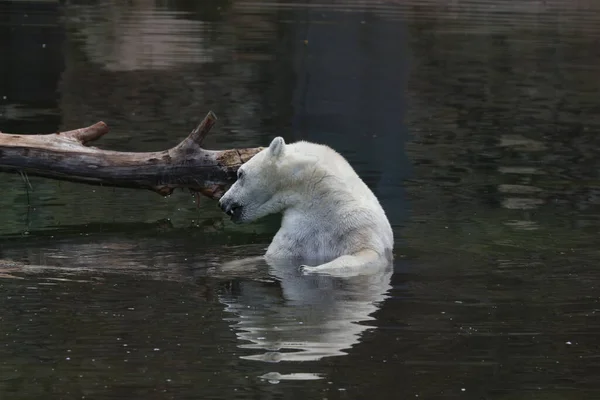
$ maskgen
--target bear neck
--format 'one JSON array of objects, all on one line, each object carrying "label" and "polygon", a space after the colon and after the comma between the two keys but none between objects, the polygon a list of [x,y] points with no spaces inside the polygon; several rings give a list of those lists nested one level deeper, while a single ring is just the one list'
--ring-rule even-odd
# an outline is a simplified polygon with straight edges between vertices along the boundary
[{"label": "bear neck", "polygon": [[323,179],[320,184],[315,185],[313,184],[307,185],[300,190],[296,189],[288,193],[281,202],[284,206],[281,212],[284,216],[288,215],[297,214],[304,216],[308,219],[319,218],[332,218],[343,208],[345,209],[353,203],[347,201],[353,198],[347,185],[341,183],[341,180],[335,180],[336,184],[332,185],[330,179],[327,184]]}]

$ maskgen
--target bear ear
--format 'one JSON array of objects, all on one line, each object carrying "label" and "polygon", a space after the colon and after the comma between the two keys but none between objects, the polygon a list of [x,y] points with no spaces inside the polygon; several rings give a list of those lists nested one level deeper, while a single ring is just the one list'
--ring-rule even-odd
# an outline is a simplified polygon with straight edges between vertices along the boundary
[{"label": "bear ear", "polygon": [[277,137],[272,140],[272,141],[269,147],[269,151],[272,156],[277,158],[284,154],[285,146],[285,142],[283,138],[281,137]]}]

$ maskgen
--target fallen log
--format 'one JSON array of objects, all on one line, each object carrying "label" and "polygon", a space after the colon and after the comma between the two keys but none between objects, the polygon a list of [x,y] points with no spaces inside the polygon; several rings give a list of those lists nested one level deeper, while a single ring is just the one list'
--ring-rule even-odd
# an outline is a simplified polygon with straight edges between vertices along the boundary
[{"label": "fallen log", "polygon": [[110,131],[103,121],[88,127],[60,133],[31,135],[24,135],[0,133],[0,172],[19,173],[35,176],[88,184],[113,187],[149,189],[164,196],[171,194],[177,188],[187,189],[214,199],[220,198],[226,189],[235,179],[239,167],[263,148],[253,148],[218,150],[206,150],[201,147],[203,140],[216,121],[216,116],[210,111],[202,122],[181,143],[170,149],[157,152],[125,152],[104,150],[85,145],[96,140]]}]

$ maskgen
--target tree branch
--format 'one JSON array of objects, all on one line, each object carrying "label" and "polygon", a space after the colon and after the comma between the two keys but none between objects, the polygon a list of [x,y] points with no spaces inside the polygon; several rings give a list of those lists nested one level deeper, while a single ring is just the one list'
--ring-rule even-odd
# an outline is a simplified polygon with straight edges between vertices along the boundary
[{"label": "tree branch", "polygon": [[215,113],[209,112],[202,122],[178,145],[170,149],[158,152],[122,152],[106,150],[84,146],[88,143],[98,139],[108,132],[108,126],[103,122],[99,122],[89,127],[55,134],[33,135],[20,135],[0,133],[0,171],[15,173],[23,172],[29,175],[102,186],[149,189],[163,195],[171,194],[176,188],[188,189],[214,199],[220,198],[226,189],[234,180],[239,166],[248,160],[263,148],[256,148],[220,150],[206,150],[201,147],[203,140],[216,122]]}]

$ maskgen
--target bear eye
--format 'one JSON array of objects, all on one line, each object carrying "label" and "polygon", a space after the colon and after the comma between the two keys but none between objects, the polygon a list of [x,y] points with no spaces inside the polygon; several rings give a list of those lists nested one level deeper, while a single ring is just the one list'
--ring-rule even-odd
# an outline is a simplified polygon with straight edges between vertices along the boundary
[{"label": "bear eye", "polygon": [[244,175],[244,171],[240,169],[239,168],[237,174],[237,178],[238,180],[242,179],[242,178]]}]

